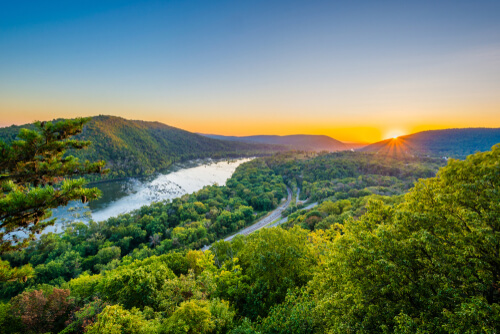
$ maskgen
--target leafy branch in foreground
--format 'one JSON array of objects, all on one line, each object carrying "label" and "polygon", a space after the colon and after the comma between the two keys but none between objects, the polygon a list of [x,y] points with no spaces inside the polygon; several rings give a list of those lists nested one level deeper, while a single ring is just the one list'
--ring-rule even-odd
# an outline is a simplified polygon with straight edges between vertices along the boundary
[{"label": "leafy branch in foreground", "polygon": [[49,219],[52,213],[50,209],[66,204],[72,200],[80,200],[84,202],[100,197],[100,191],[96,188],[85,188],[86,182],[81,176],[97,173],[107,173],[104,169],[105,162],[101,161],[93,163],[86,161],[82,163],[76,158],[72,156],[65,156],[66,150],[71,149],[81,150],[89,146],[91,142],[71,139],[71,137],[82,132],[83,126],[88,122],[90,118],[79,118],[72,120],[67,120],[55,123],[49,122],[35,122],[36,130],[21,129],[18,135],[18,139],[9,144],[0,141],[0,254],[26,247],[29,241],[34,239],[35,234],[40,234],[46,227],[54,224],[55,219]]}]

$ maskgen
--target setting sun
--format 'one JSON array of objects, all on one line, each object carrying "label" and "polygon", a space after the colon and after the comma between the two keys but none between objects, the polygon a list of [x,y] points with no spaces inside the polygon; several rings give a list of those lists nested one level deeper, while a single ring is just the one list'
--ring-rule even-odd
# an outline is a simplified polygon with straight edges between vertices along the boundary
[{"label": "setting sun", "polygon": [[7,333],[293,333],[373,332],[500,333],[500,166],[500,0],[447,1],[169,1],[147,0],[104,1],[4,0],[0,7],[0,267],[0,333]]},{"label": "setting sun", "polygon": [[405,132],[401,130],[400,130],[395,129],[388,131],[385,136],[385,139],[396,139],[401,136],[406,134],[405,133]]}]

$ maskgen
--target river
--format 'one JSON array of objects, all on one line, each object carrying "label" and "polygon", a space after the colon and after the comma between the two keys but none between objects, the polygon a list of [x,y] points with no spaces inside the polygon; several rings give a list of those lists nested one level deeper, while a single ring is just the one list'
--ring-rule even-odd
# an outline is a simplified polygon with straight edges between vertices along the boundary
[{"label": "river", "polygon": [[54,232],[61,232],[67,224],[76,221],[87,222],[91,219],[95,221],[102,221],[114,216],[132,211],[150,203],[176,198],[200,190],[205,186],[214,184],[223,185],[229,179],[240,164],[252,160],[249,158],[218,161],[207,160],[193,161],[188,163],[175,165],[165,173],[158,175],[153,178],[143,179],[132,178],[125,180],[107,182],[95,185],[102,191],[103,195],[99,200],[84,204],[78,201],[71,202],[65,207],[61,207],[53,210],[53,216],[57,218],[56,224],[45,229],[43,233]]}]

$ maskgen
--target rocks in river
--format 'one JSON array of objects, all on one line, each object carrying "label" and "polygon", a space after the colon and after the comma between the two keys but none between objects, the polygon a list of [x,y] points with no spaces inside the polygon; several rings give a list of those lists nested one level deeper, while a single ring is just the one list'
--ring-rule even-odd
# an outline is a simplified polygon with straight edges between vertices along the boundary
[{"label": "rocks in river", "polygon": [[180,196],[187,192],[178,184],[169,180],[164,180],[161,182],[153,182],[149,184],[145,185],[145,187],[142,191],[146,200],[154,202],[160,201],[162,200]]},{"label": "rocks in river", "polygon": [[194,162],[191,164],[185,163],[185,169],[180,166],[176,166],[170,170],[168,174],[159,175],[153,180],[143,181],[135,179],[130,179],[120,190],[127,195],[112,200],[104,207],[92,212],[92,218],[96,221],[106,220],[110,217],[129,212],[139,208],[152,202],[159,202],[165,200],[169,200],[200,190],[205,186],[217,184],[223,185],[231,176],[238,165],[251,159],[246,158],[232,161],[228,164],[227,161],[217,161],[208,160],[205,164],[199,165],[200,162]]}]

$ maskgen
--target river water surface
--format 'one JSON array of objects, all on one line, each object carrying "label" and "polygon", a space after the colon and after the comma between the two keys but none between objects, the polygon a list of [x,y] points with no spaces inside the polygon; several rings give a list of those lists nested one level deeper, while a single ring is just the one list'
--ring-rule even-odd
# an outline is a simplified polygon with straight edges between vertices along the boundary
[{"label": "river water surface", "polygon": [[175,165],[168,172],[149,179],[130,179],[103,183],[96,185],[103,193],[102,197],[98,200],[85,204],[75,201],[70,203],[65,207],[61,207],[53,210],[53,216],[57,218],[56,224],[45,229],[43,233],[52,232],[61,232],[67,224],[76,221],[88,222],[91,218],[95,221],[102,221],[114,216],[132,211],[150,203],[176,198],[200,190],[205,186],[214,184],[223,185],[232,175],[239,165],[252,159],[250,158],[218,161],[205,160]]}]

